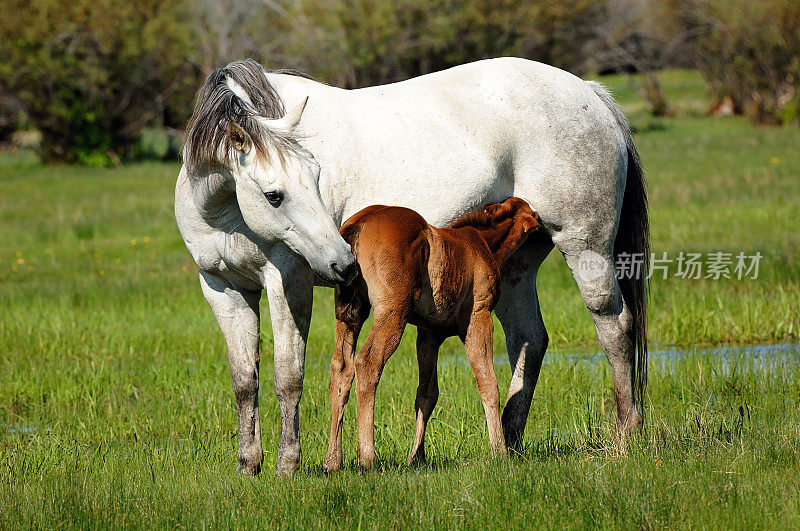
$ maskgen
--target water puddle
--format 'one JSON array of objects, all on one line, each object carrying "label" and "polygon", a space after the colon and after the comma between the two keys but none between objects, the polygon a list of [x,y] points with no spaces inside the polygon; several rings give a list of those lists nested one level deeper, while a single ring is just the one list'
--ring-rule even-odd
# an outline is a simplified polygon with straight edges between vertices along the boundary
[{"label": "water puddle", "polygon": [[[683,349],[677,348],[653,349],[649,351],[649,361],[648,365],[651,370],[656,370],[691,359],[715,363],[725,375],[733,369],[753,371],[790,369],[800,369],[800,342],[790,344],[761,344],[755,345],[704,347]],[[594,367],[602,371],[607,364],[605,354],[598,351],[585,353],[548,351],[543,362],[543,368],[552,365],[576,364]],[[440,353],[439,366],[470,367],[462,346],[452,354]],[[306,358],[306,370],[328,370],[330,357],[322,356],[315,356]],[[507,352],[499,351],[494,354],[494,365],[499,366],[508,366]]]},{"label": "water puddle", "polygon": [[27,435],[31,436],[37,433],[38,431],[37,427],[31,425],[25,424],[10,424],[0,423],[0,430],[4,431],[8,434],[17,435]]},{"label": "water puddle", "polygon": [[[717,363],[724,374],[734,369],[751,371],[774,370],[789,368],[800,368],[800,344],[792,344],[768,344],[741,346],[726,346],[683,349],[673,348],[649,350],[649,364],[650,369],[661,368],[688,360],[703,360]],[[601,352],[581,353],[566,353],[549,350],[543,362],[543,367],[555,364],[583,364],[595,366],[602,369],[602,364],[607,363],[605,355]],[[442,366],[470,366],[465,355],[451,355],[439,359]],[[508,361],[507,354],[501,351],[494,356],[494,365],[506,365]]]},{"label": "water puddle", "polygon": [[[758,345],[707,347],[684,349],[673,348],[650,350],[648,354],[651,363],[680,361],[689,358],[695,359],[699,357],[710,359],[716,358],[723,362],[750,360],[754,363],[767,365],[788,363],[800,366],[800,344],[762,344]],[[548,362],[549,357],[555,357],[557,361],[561,360],[572,361],[592,361],[605,360],[605,355],[601,352],[587,353],[583,354],[548,352],[544,363]]]}]

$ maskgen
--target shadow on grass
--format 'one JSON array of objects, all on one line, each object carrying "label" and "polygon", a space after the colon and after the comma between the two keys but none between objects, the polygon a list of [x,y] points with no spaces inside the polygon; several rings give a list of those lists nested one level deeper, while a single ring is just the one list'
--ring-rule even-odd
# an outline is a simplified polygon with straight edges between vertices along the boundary
[{"label": "shadow on grass", "polygon": [[649,122],[645,125],[640,125],[630,124],[631,133],[635,135],[656,132],[663,132],[667,131],[672,128],[666,124],[662,122]]}]

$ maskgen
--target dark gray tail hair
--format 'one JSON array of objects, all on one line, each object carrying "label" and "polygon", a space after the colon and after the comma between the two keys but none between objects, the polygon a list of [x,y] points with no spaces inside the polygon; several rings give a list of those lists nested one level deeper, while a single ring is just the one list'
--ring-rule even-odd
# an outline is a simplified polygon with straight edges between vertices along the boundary
[{"label": "dark gray tail hair", "polygon": [[633,317],[632,339],[635,345],[636,353],[632,382],[634,393],[634,400],[640,413],[644,414],[643,406],[647,382],[648,347],[647,340],[647,309],[648,287],[646,278],[649,271],[650,252],[648,206],[644,174],[638,152],[634,144],[629,125],[626,118],[608,90],[602,84],[595,82],[587,82],[612,113],[625,138],[627,153],[627,177],[618,229],[614,246],[615,257],[623,253],[639,256],[643,259],[641,272],[631,278],[620,278],[619,282],[622,295]]}]

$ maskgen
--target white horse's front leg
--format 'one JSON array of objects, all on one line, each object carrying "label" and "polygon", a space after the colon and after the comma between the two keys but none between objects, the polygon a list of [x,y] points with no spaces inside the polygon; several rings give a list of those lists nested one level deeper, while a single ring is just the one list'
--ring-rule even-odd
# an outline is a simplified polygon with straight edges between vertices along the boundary
[{"label": "white horse's front leg", "polygon": [[259,331],[259,302],[261,294],[260,290],[252,291],[235,287],[223,279],[200,270],[200,279],[202,290],[220,326],[228,347],[230,368],[234,394],[237,404],[239,430],[238,471],[245,474],[254,475],[259,472],[263,458],[259,420],[258,398],[259,382],[259,355],[258,351]]},{"label": "white horse's front leg", "polygon": [[301,449],[299,437],[299,403],[302,395],[306,341],[308,335],[313,299],[314,274],[305,262],[279,243],[269,257],[270,262],[264,269],[264,285],[267,292],[274,339],[274,385],[281,411],[281,438],[277,458],[277,474],[290,474],[299,469],[301,458]]}]

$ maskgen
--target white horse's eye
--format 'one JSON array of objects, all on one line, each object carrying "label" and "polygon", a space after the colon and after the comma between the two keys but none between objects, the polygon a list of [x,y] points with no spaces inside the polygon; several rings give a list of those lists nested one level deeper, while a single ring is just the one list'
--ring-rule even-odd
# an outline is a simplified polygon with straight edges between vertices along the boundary
[{"label": "white horse's eye", "polygon": [[273,207],[278,207],[283,202],[284,196],[282,192],[272,191],[274,192],[267,192],[264,194],[266,198]]}]

